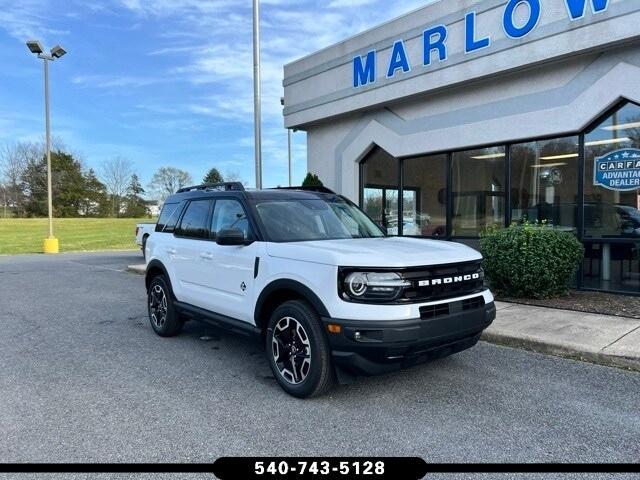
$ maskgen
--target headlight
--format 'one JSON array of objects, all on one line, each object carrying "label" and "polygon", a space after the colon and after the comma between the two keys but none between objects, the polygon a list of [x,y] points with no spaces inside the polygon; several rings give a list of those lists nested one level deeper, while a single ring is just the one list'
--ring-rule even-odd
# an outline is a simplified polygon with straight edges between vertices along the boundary
[{"label": "headlight", "polygon": [[405,287],[411,286],[411,283],[403,279],[398,273],[392,272],[356,272],[349,273],[345,276],[343,281],[342,290],[347,299],[359,301],[392,301],[398,298],[402,293]]}]

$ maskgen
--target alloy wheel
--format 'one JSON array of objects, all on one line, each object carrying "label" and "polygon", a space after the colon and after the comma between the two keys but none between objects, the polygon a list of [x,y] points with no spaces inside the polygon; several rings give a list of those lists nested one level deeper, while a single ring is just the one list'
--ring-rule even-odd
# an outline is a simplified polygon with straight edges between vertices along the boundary
[{"label": "alloy wheel", "polygon": [[167,317],[167,298],[164,290],[161,285],[156,284],[151,289],[149,297],[149,303],[151,320],[157,328],[161,328],[165,324]]},{"label": "alloy wheel", "polygon": [[311,350],[310,341],[306,331],[300,322],[291,317],[284,317],[276,323],[273,331],[272,344],[272,349],[273,359],[279,372],[283,379],[292,384],[297,385],[303,382],[307,377],[310,371],[311,365]]}]

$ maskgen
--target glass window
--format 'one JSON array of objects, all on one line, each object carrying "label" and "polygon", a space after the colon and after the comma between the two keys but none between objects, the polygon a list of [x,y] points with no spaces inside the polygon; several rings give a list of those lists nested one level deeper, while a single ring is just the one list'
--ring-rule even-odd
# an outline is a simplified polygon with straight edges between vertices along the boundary
[{"label": "glass window", "polygon": [[182,205],[178,203],[165,203],[160,214],[159,218],[157,222],[155,231],[159,232],[163,232],[172,233],[174,230],[182,209],[183,208],[177,208]]},{"label": "glass window", "polygon": [[640,289],[640,243],[633,242],[629,243],[594,243],[586,242],[585,247],[585,255],[583,261],[583,287],[602,290],[639,293]]},{"label": "glass window", "polygon": [[423,157],[408,159],[403,162],[403,235],[412,236],[418,236],[437,237],[446,235],[446,215],[447,155],[435,155]]},{"label": "glass window", "polygon": [[500,227],[504,226],[505,171],[505,146],[487,148],[453,153],[452,175],[453,195],[452,232],[453,236],[477,236],[486,228],[492,226]]},{"label": "glass window", "polygon": [[237,200],[227,199],[216,200],[211,226],[211,238],[215,238],[218,232],[229,229],[236,229],[242,231],[245,239],[250,239],[250,230],[248,218],[241,204]]},{"label": "glass window", "polygon": [[398,235],[398,211],[399,207],[398,198],[399,179],[398,174],[398,161],[382,149],[377,148],[371,152],[362,165],[363,191],[363,210],[377,223],[385,227],[389,235]]},{"label": "glass window", "polygon": [[207,223],[212,200],[196,200],[189,203],[183,216],[179,228],[175,231],[176,235],[193,238],[207,238],[208,234]]},{"label": "glass window", "polygon": [[584,237],[589,238],[624,237],[640,239],[640,199],[639,195],[640,183],[640,106],[628,102],[585,136]]},{"label": "glass window", "polygon": [[579,141],[577,136],[511,145],[511,217],[513,222],[520,222],[526,220],[544,222],[576,233],[579,150]]},{"label": "glass window", "polygon": [[383,233],[360,209],[350,202],[345,201],[338,196],[331,199],[296,200],[282,200],[264,201],[257,203],[256,209],[271,241],[278,242],[287,242],[338,239],[382,237]]}]

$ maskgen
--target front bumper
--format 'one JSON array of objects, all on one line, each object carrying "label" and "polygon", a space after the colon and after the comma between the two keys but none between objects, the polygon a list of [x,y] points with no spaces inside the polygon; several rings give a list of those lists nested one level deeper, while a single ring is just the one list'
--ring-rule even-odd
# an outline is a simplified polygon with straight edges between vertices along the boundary
[{"label": "front bumper", "polygon": [[[456,353],[471,347],[477,343],[483,330],[487,328],[496,317],[496,305],[492,302],[470,310],[452,308],[449,314],[422,319],[373,321],[347,320],[324,318],[325,328],[330,324],[341,325],[341,333],[327,333],[332,352],[334,364],[350,373],[358,375],[375,375],[404,368],[433,359],[440,358]],[[451,302],[452,307],[457,302]]]}]

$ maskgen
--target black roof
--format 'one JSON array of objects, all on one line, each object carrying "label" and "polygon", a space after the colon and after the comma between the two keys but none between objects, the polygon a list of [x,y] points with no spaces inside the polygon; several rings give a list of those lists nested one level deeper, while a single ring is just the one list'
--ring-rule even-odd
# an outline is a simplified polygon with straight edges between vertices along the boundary
[{"label": "black roof", "polygon": [[214,198],[219,196],[245,198],[252,200],[279,200],[287,199],[306,200],[322,198],[329,199],[339,195],[324,187],[292,187],[257,190],[248,190],[233,188],[221,188],[214,186],[197,186],[195,187],[187,187],[168,197],[164,203],[174,203],[189,199],[198,198],[206,198],[210,197]]}]

